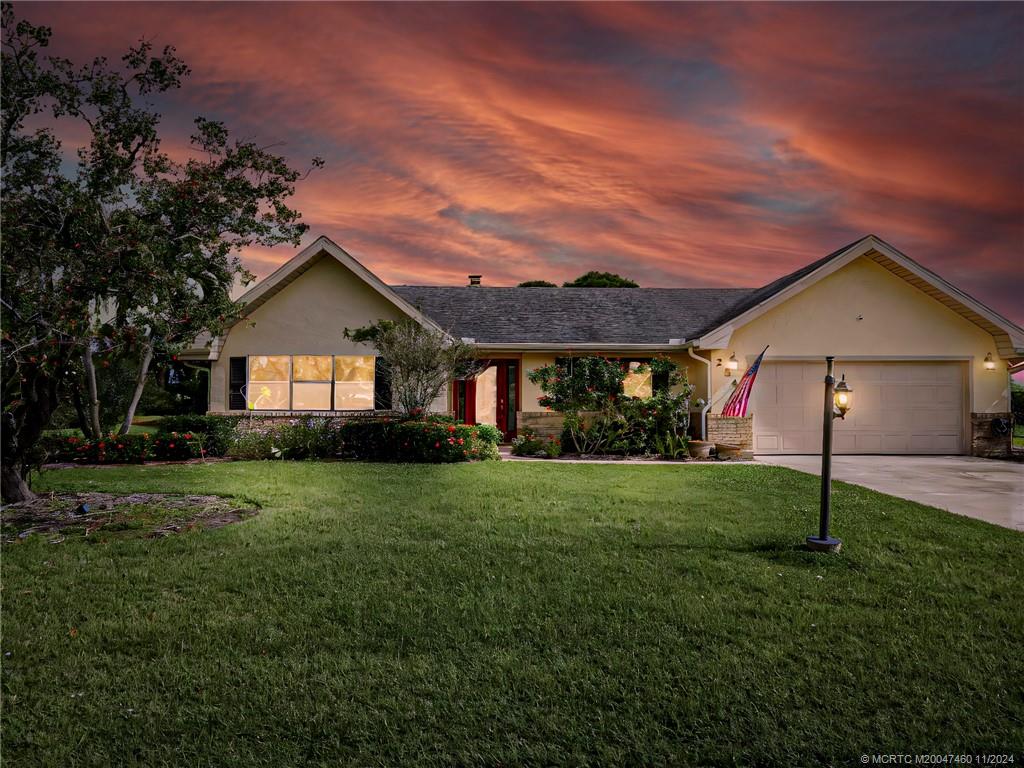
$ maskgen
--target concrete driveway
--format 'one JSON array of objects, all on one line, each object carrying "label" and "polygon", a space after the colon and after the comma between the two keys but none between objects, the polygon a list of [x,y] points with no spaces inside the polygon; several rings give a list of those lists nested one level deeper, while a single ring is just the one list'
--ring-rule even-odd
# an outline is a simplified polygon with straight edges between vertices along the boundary
[{"label": "concrete driveway", "polygon": [[[884,493],[914,501],[1024,532],[1024,464],[960,456],[835,456],[833,460],[832,479],[857,484]],[[757,455],[756,460],[813,474],[820,475],[821,457],[809,455]]]}]

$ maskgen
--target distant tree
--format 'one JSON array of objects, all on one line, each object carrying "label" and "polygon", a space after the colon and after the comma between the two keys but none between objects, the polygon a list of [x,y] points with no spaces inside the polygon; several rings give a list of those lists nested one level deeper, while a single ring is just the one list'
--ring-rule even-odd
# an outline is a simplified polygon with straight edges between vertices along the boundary
[{"label": "distant tree", "polygon": [[427,411],[450,380],[474,375],[477,370],[476,352],[472,346],[443,332],[430,329],[411,319],[397,321],[382,320],[375,324],[355,329],[345,329],[344,336],[356,342],[371,345],[375,348],[390,384],[393,407],[406,414],[414,416]]},{"label": "distant tree", "polygon": [[543,280],[532,280],[520,283],[517,287],[523,288],[534,287],[557,287],[556,284]]},{"label": "distant tree", "polygon": [[[306,226],[286,203],[301,175],[276,154],[249,141],[231,141],[223,124],[199,118],[191,141],[192,157],[180,162],[160,151],[159,116],[149,101],[150,95],[178,88],[189,70],[169,46],[157,55],[146,41],[128,51],[117,68],[101,57],[79,68],[66,59],[41,56],[51,37],[51,29],[16,20],[11,5],[2,5],[2,212],[5,230],[0,245],[3,394],[2,497],[15,502],[32,496],[24,479],[35,445],[67,390],[75,392],[84,430],[96,434],[115,421],[126,432],[154,361],[167,360],[202,331],[218,334],[237,311],[229,295],[236,282],[252,279],[237,257],[242,246],[298,241]],[[101,399],[107,388],[97,370],[117,371],[116,394],[110,403],[119,413],[103,417]],[[58,135],[74,135],[83,129],[86,137],[71,168]],[[70,131],[57,131],[61,122],[77,123]]]},{"label": "distant tree", "polygon": [[639,287],[637,283],[627,278],[622,277],[616,274],[607,272],[590,271],[570,282],[563,283],[563,287],[605,287],[634,288]]}]

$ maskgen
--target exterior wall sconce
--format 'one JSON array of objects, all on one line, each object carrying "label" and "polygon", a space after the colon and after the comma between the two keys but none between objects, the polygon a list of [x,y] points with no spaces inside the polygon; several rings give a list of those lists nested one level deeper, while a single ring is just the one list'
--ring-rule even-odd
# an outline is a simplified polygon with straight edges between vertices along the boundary
[{"label": "exterior wall sconce", "polygon": [[992,353],[988,353],[984,359],[984,368],[991,371],[996,369],[996,363],[991,354]]},{"label": "exterior wall sconce", "polygon": [[716,367],[725,367],[723,372],[724,376],[729,377],[733,376],[738,369],[739,365],[734,353],[732,354],[729,359],[723,362],[723,359],[717,358]]}]

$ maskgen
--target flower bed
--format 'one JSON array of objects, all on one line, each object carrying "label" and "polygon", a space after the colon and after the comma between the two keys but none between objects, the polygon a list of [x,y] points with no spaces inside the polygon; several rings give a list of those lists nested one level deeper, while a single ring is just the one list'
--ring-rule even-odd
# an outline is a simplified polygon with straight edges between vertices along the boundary
[{"label": "flower bed", "polygon": [[89,439],[73,436],[58,438],[47,446],[47,459],[51,461],[65,461],[103,464],[140,463],[152,460],[186,460],[204,456],[202,437],[192,432],[170,432],[154,435],[148,434],[108,435],[98,439]]},{"label": "flower bed", "polygon": [[454,423],[451,419],[439,417],[411,420],[396,420],[386,417],[382,419],[360,419],[343,422],[333,418],[310,418],[281,423],[248,423],[240,430],[229,453],[237,458],[256,459],[311,459],[336,458],[391,462],[446,463],[499,458],[496,445],[501,435],[495,428],[484,425],[477,426]]}]

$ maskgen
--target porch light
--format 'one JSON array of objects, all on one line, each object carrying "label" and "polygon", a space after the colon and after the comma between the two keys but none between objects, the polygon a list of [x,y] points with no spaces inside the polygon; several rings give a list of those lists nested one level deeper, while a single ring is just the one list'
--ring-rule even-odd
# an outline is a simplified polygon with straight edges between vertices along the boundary
[{"label": "porch light", "polygon": [[738,370],[739,364],[734,353],[729,357],[729,360],[725,362],[726,375],[732,375]]},{"label": "porch light", "polygon": [[850,409],[852,405],[852,390],[845,381],[845,374],[843,374],[841,381],[835,386],[834,393],[834,402],[838,417],[844,419],[846,414]]},{"label": "porch light", "polygon": [[986,370],[996,370],[996,363],[993,358],[991,353],[988,353],[984,359],[984,366]]}]

